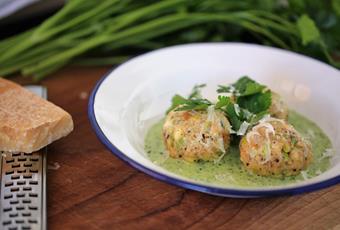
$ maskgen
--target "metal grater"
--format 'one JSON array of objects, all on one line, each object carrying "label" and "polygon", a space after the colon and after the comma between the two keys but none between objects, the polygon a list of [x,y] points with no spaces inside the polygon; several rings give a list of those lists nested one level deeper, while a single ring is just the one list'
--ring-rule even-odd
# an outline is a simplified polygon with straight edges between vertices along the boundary
[{"label": "metal grater", "polygon": [[[34,153],[13,153],[1,152],[1,162],[0,166],[1,178],[0,182],[1,186],[0,195],[1,199],[0,208],[0,229],[9,230],[22,230],[26,229],[37,230],[46,230],[46,148]],[[46,88],[39,86],[28,86],[27,88],[45,99],[47,96]]]}]

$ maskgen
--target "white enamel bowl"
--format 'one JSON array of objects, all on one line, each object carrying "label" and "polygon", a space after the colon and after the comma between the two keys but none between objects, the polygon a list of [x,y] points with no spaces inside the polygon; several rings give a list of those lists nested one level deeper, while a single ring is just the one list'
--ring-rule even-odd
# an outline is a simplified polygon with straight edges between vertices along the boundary
[{"label": "white enamel bowl", "polygon": [[[89,103],[89,117],[92,125],[98,137],[114,154],[134,167],[152,176],[165,182],[186,188],[217,195],[232,197],[253,197],[301,193],[316,190],[336,184],[340,182],[340,73],[337,69],[313,59],[294,53],[278,49],[255,45],[236,43],[208,43],[177,46],[158,50],[132,59],[110,72],[99,81],[92,93]],[[283,186],[267,187],[251,187],[219,186],[212,184],[198,182],[172,173],[152,163],[148,158],[144,150],[144,139],[146,132],[150,126],[163,116],[170,103],[171,97],[176,93],[187,95],[195,84],[207,83],[208,87],[202,92],[209,98],[216,97],[215,91],[217,84],[225,84],[233,82],[243,75],[247,75],[256,80],[268,86],[282,95],[290,107],[316,122],[330,138],[336,152],[329,170],[318,176],[305,181]]]}]

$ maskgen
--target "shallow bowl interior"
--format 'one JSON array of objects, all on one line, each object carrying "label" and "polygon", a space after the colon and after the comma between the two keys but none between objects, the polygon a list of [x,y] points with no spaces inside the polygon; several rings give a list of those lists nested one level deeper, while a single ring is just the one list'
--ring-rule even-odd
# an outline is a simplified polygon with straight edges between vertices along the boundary
[{"label": "shallow bowl interior", "polygon": [[[317,185],[327,180],[334,179],[339,183],[340,173],[340,121],[340,105],[339,101],[340,91],[340,75],[339,71],[325,64],[307,57],[283,50],[255,45],[250,45],[235,43],[217,43],[213,44],[198,44],[178,46],[163,49],[140,56],[125,63],[108,74],[98,85],[93,94],[92,103],[93,114],[89,116],[97,127],[97,132],[101,132],[101,137],[106,139],[107,145],[114,146],[113,152],[117,153],[131,164],[154,176],[200,186],[206,189],[235,189],[239,191],[278,191],[291,188],[304,188],[304,186]],[[144,150],[144,137],[149,127],[164,116],[165,111],[169,107],[171,98],[176,93],[187,95],[195,84],[207,83],[208,87],[204,89],[203,94],[209,98],[216,98],[215,90],[218,84],[227,84],[233,82],[243,75],[247,75],[256,80],[268,86],[280,94],[287,102],[290,108],[294,109],[318,124],[331,139],[335,152],[330,169],[318,176],[305,181],[283,186],[269,187],[250,187],[220,186],[198,182],[173,174],[154,164],[148,158]]]}]

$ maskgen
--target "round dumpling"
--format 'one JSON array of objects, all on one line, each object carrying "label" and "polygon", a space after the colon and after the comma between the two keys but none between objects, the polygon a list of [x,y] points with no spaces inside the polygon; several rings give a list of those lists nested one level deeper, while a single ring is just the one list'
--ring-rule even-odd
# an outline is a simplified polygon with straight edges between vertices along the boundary
[{"label": "round dumpling", "polygon": [[283,175],[287,176],[299,174],[301,170],[304,170],[312,162],[312,152],[310,143],[304,140],[296,130],[289,124],[283,120],[272,118],[268,118],[260,121],[260,123],[252,128],[241,140],[240,145],[240,154],[241,160],[246,168],[250,171],[258,175],[268,176],[269,175]]},{"label": "round dumpling", "polygon": [[209,107],[207,111],[171,111],[167,116],[163,128],[163,134],[165,146],[169,153],[170,157],[183,159],[190,162],[201,160],[207,161],[216,160],[224,155],[229,146],[230,140],[230,124],[228,120],[221,111],[216,111],[213,107]]}]

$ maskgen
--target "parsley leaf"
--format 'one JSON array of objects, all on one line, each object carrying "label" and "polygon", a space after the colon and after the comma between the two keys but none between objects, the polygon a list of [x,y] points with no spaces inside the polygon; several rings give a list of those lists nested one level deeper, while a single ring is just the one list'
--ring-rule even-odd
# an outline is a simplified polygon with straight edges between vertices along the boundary
[{"label": "parsley leaf", "polygon": [[199,85],[195,85],[192,90],[192,91],[188,97],[188,99],[196,98],[200,98],[202,97],[201,93],[201,89],[207,86],[205,85],[207,84],[203,84]]},{"label": "parsley leaf", "polygon": [[224,92],[232,93],[233,100],[229,97],[219,95],[217,102],[215,106],[216,109],[221,109],[225,113],[229,120],[234,130],[238,132],[243,124],[248,124],[247,128],[250,127],[256,123],[265,115],[268,114],[268,110],[271,104],[271,91],[265,86],[260,84],[246,76],[240,78],[237,82],[229,86],[219,86],[217,92],[220,93],[226,93]]},{"label": "parsley leaf", "polygon": [[206,99],[202,99],[201,92],[200,93],[201,88],[205,87],[206,85],[204,84],[200,84],[202,85],[196,85],[193,89],[188,98],[184,98],[183,96],[179,95],[175,95],[172,99],[172,103],[171,107],[167,110],[167,113],[175,109],[176,111],[195,110],[204,110],[208,108],[208,107],[213,104],[208,100]]},{"label": "parsley leaf", "polygon": [[259,122],[264,116],[268,116],[268,112],[267,111],[263,111],[255,115],[254,113],[253,115],[249,120],[250,126],[252,126]]},{"label": "parsley leaf", "polygon": [[183,97],[177,94],[173,96],[172,99],[172,104],[169,109],[168,109],[166,113],[168,113],[179,106],[186,103],[187,101],[188,100]]},{"label": "parsley leaf", "polygon": [[240,127],[242,123],[242,121],[240,117],[239,117],[234,105],[234,104],[229,97],[223,96],[218,96],[218,100],[215,106],[216,109],[219,109],[223,111],[229,119],[230,122],[232,127],[234,130],[238,130]]},{"label": "parsley leaf", "polygon": [[235,83],[231,85],[227,86],[219,85],[217,91],[219,93],[234,93],[236,97],[237,96],[246,96],[254,94],[259,93],[266,89],[266,86],[262,85],[251,79],[247,76],[243,76]]},{"label": "parsley leaf", "polygon": [[234,84],[233,85],[239,94],[235,96],[246,96],[262,92],[266,87],[265,86],[260,84],[246,76],[243,76]]},{"label": "parsley leaf", "polygon": [[195,110],[205,110],[212,104],[209,100],[205,99],[188,99],[184,102],[186,103],[182,103],[181,106],[176,108],[175,111]]},{"label": "parsley leaf", "polygon": [[316,43],[320,42],[320,33],[314,22],[308,15],[304,14],[298,19],[297,23],[297,27],[300,33],[303,45],[307,45],[313,42],[317,42]]},{"label": "parsley leaf", "polygon": [[271,93],[272,92],[268,91],[263,93],[258,93],[248,96],[243,97],[239,97],[237,98],[237,102],[239,105],[241,107],[253,113],[257,114],[268,110],[271,104]]},{"label": "parsley leaf", "polygon": [[227,106],[232,103],[231,99],[229,97],[223,96],[218,96],[218,100],[215,106],[216,109],[219,109],[223,107]]},{"label": "parsley leaf", "polygon": [[234,91],[234,87],[230,86],[218,85],[218,87],[217,92],[220,93],[233,93]]},{"label": "parsley leaf", "polygon": [[[230,86],[219,86],[218,92],[230,92],[230,89],[234,88],[234,94],[236,101],[241,108],[245,111],[256,114],[268,110],[271,104],[271,93],[266,86],[262,85],[251,79],[247,76],[243,76],[235,83]],[[245,112],[248,117],[250,115]]]}]

